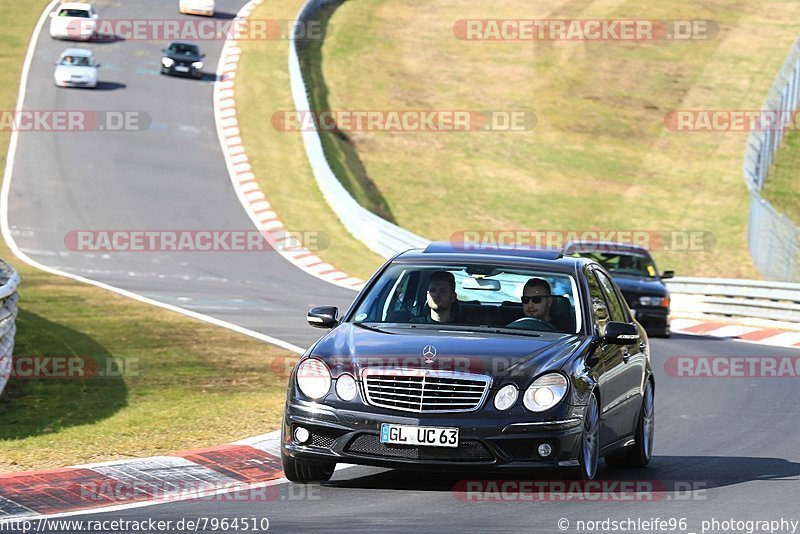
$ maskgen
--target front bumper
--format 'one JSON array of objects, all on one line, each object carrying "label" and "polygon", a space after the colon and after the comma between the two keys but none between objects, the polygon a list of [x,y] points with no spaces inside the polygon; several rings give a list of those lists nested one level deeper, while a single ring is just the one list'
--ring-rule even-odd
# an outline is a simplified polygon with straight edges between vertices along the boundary
[{"label": "front bumper", "polygon": [[663,332],[668,332],[670,327],[669,308],[649,306],[638,306],[634,308],[636,320],[648,331]]},{"label": "front bumper", "polygon": [[204,16],[213,17],[215,10],[212,8],[208,8],[204,9],[202,8],[180,7],[179,12],[183,14],[187,14]]},{"label": "front bumper", "polygon": [[180,76],[190,77],[195,78],[201,78],[203,73],[202,69],[197,69],[193,67],[189,66],[188,71],[184,71],[176,70],[176,64],[171,67],[166,67],[162,64],[161,68],[161,72],[165,74]]},{"label": "front bumper", "polygon": [[[577,466],[582,432],[581,418],[573,416],[553,421],[535,421],[533,416],[517,420],[498,415],[494,418],[478,412],[466,414],[391,414],[335,409],[327,406],[294,399],[287,404],[282,431],[282,451],[284,455],[303,460],[347,463],[394,468],[416,469],[422,466],[438,466],[453,470],[471,470],[509,468],[519,469],[569,467]],[[380,443],[380,427],[382,423],[389,423],[416,426],[459,427],[459,448],[388,445]],[[303,426],[311,432],[311,441],[303,446],[292,441],[293,431],[296,426]],[[543,443],[549,444],[554,451],[546,458],[539,457],[537,449]]]}]

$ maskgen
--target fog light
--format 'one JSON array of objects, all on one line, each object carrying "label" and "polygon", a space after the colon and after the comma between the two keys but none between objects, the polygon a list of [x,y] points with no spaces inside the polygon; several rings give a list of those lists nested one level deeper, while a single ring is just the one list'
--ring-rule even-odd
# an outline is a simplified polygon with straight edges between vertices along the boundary
[{"label": "fog light", "polygon": [[552,447],[548,444],[541,444],[538,448],[538,454],[542,457],[547,457],[551,455],[552,451]]},{"label": "fog light", "polygon": [[308,442],[310,438],[310,434],[308,430],[302,427],[297,427],[294,432],[294,439],[296,443],[301,444]]}]

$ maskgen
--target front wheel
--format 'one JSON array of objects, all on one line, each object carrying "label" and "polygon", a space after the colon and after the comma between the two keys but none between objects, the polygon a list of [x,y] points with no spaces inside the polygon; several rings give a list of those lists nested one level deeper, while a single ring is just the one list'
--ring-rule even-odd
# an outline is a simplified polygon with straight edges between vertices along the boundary
[{"label": "front wheel", "polygon": [[591,395],[586,410],[584,418],[579,459],[579,466],[577,476],[579,480],[591,480],[595,477],[599,461],[599,428],[600,424],[599,409],[596,395]]},{"label": "front wheel", "polygon": [[300,483],[327,482],[331,477],[337,464],[331,463],[311,462],[299,460],[291,457],[282,452],[281,454],[284,474],[287,479],[293,482]]}]

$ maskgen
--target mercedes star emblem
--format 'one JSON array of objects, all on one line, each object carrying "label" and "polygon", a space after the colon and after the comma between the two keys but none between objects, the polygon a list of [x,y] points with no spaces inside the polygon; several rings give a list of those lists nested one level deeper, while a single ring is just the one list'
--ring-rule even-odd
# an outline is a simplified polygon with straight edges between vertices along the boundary
[{"label": "mercedes star emblem", "polygon": [[437,353],[436,348],[430,345],[423,348],[423,355],[426,364],[432,364]]}]

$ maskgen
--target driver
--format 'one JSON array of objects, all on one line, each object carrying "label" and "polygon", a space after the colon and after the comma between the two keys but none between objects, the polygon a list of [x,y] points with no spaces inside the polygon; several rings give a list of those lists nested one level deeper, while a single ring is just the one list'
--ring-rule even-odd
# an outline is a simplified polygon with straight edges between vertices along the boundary
[{"label": "driver", "polygon": [[550,311],[552,303],[551,289],[549,284],[546,280],[539,278],[530,278],[523,287],[523,293],[521,300],[524,313],[526,317],[531,317],[547,321],[552,323],[552,319]]},{"label": "driver", "polygon": [[431,274],[429,280],[429,285],[427,293],[427,306],[429,309],[429,314],[414,318],[412,322],[423,323],[454,323],[461,322],[460,318],[456,313],[454,309],[454,305],[457,300],[457,295],[455,289],[455,278],[452,273],[445,271],[436,271]]}]

